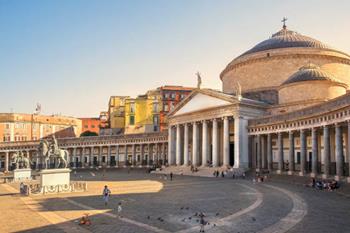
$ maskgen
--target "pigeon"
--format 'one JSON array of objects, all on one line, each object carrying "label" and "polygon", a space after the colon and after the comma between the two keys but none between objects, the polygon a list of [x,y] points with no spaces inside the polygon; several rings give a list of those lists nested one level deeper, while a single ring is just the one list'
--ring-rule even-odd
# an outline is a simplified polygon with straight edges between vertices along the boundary
[{"label": "pigeon", "polygon": [[147,219],[150,219],[150,216],[147,216]]},{"label": "pigeon", "polygon": [[179,208],[182,210],[185,208],[183,207]]},{"label": "pigeon", "polygon": [[181,220],[183,221],[181,222],[185,222],[185,218]]},{"label": "pigeon", "polygon": [[212,225],[215,227],[216,227],[216,224]]},{"label": "pigeon", "polygon": [[197,211],[194,215],[194,216],[198,216],[198,215]]},{"label": "pigeon", "polygon": [[191,217],[187,218],[191,220],[193,218]]},{"label": "pigeon", "polygon": [[220,213],[216,213],[216,216],[220,215],[218,214]]},{"label": "pigeon", "polygon": [[186,210],[189,210],[189,207],[186,207]]},{"label": "pigeon", "polygon": [[256,220],[253,216],[252,219],[253,221],[257,221]]}]

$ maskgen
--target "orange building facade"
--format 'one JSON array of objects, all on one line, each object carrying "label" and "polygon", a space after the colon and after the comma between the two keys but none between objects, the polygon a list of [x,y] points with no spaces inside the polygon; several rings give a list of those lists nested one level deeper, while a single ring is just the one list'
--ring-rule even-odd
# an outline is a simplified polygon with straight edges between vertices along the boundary
[{"label": "orange building facade", "polygon": [[100,131],[101,121],[99,118],[80,118],[80,119],[82,122],[82,133],[89,131],[89,132],[93,132],[99,135]]},{"label": "orange building facade", "polygon": [[0,142],[26,141],[37,140],[54,135],[58,138],[71,137],[75,137],[80,135],[81,131],[81,120],[71,117],[62,116],[54,115],[50,116],[34,114],[8,113],[0,113]]},{"label": "orange building facade", "polygon": [[167,128],[167,114],[180,102],[189,94],[195,89],[191,87],[175,86],[166,85],[158,88],[156,89],[159,90],[161,97],[161,108],[159,116],[160,116],[160,131],[166,130]]}]

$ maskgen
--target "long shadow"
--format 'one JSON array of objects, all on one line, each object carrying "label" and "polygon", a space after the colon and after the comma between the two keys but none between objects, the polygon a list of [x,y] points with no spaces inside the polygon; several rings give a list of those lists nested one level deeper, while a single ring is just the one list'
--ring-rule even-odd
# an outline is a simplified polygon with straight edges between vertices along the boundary
[{"label": "long shadow", "polygon": [[[232,195],[235,192],[247,192],[240,186],[236,185],[227,179],[219,179],[179,176],[174,176],[173,182],[160,175],[149,174],[142,170],[133,170],[129,173],[121,168],[116,171],[112,170],[103,171],[99,170],[78,171],[76,175],[72,174],[72,180],[96,181],[101,182],[101,195],[82,196],[56,197],[58,196],[51,197],[47,195],[48,199],[39,199],[39,202],[42,207],[42,211],[51,211],[61,215],[65,211],[81,211],[85,213],[91,213],[91,217],[92,225],[87,228],[94,232],[102,229],[109,229],[113,232],[123,231],[127,228],[135,229],[129,232],[148,232],[139,227],[122,221],[117,218],[112,218],[118,215],[116,210],[119,202],[122,202],[122,216],[126,218],[162,229],[169,231],[173,231],[182,230],[199,224],[199,219],[196,215],[201,212],[206,213],[211,218],[221,218],[229,215],[254,202],[254,197],[250,196],[245,197]],[[144,186],[140,186],[136,193],[132,189],[126,194],[112,194],[106,207],[102,198],[103,182],[120,181],[136,181],[151,181],[153,185],[155,181],[162,188],[153,192],[148,192]],[[43,227],[21,232],[52,232],[54,227],[57,231],[63,226],[72,224],[76,226],[75,218],[60,225]],[[107,214],[93,214],[94,210],[103,210]],[[94,209],[86,211],[86,207]],[[144,192],[141,191],[145,188]]]}]

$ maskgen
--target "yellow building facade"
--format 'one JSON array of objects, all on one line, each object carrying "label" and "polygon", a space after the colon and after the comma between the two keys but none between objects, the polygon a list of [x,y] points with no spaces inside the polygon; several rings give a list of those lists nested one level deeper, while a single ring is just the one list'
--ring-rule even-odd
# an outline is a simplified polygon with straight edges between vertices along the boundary
[{"label": "yellow building facade", "polygon": [[154,132],[159,131],[159,120],[160,106],[161,98],[159,90],[150,90],[145,95],[141,95],[136,98],[129,98],[125,100],[125,134],[130,134],[143,133]]}]

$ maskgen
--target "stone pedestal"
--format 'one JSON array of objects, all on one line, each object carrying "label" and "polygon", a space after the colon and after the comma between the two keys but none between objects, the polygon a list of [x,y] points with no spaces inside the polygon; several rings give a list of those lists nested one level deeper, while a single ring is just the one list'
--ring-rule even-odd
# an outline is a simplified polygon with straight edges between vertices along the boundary
[{"label": "stone pedestal", "polygon": [[41,186],[46,186],[65,185],[69,185],[70,183],[70,174],[71,170],[67,168],[64,168],[60,169],[48,169],[42,170],[39,172],[40,176],[40,182]]},{"label": "stone pedestal", "polygon": [[14,181],[17,182],[17,181],[30,180],[31,178],[31,169],[29,168],[25,168],[21,169],[15,169],[14,172]]},{"label": "stone pedestal", "polygon": [[340,181],[341,179],[341,177],[337,175],[335,177],[334,175],[334,179],[337,181]]},{"label": "stone pedestal", "polygon": [[277,170],[276,173],[277,174],[282,174],[282,171],[281,170]]},{"label": "stone pedestal", "polygon": [[299,176],[304,176],[306,174],[303,172],[299,172]]},{"label": "stone pedestal", "polygon": [[294,174],[293,171],[288,171],[287,175],[288,174],[289,175],[293,175]]},{"label": "stone pedestal", "polygon": [[315,173],[311,173],[310,176],[310,177],[315,178],[316,178],[317,175]]}]

